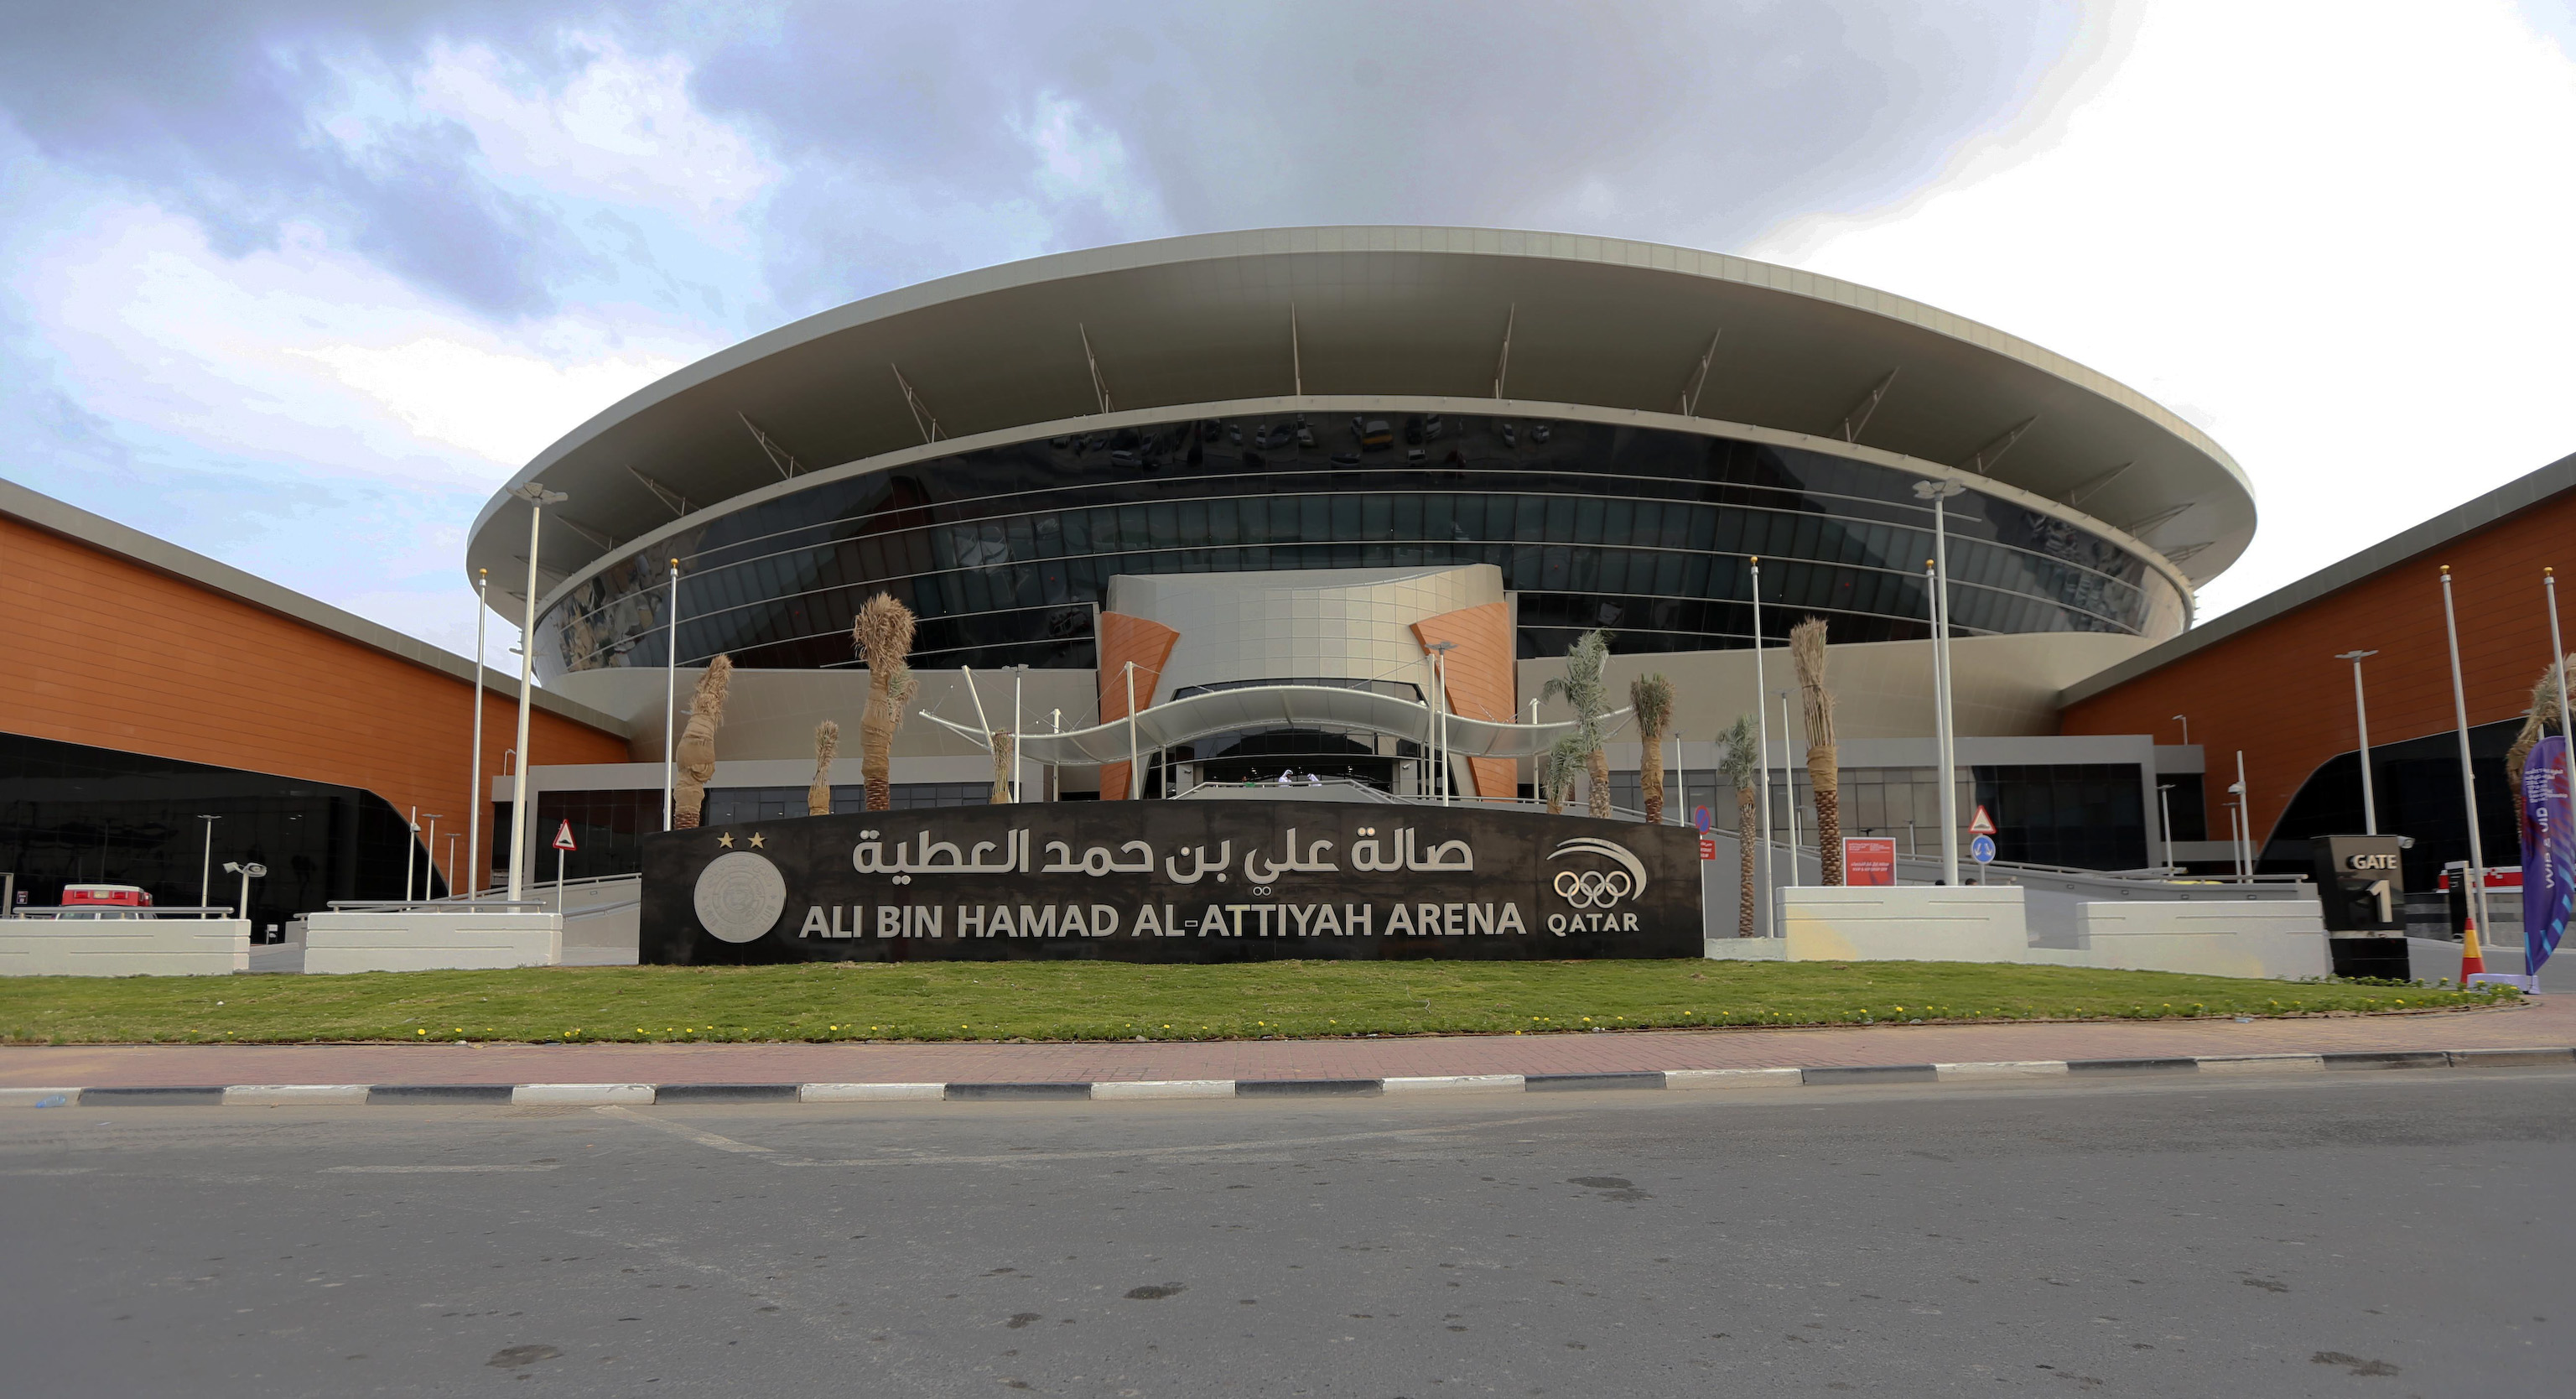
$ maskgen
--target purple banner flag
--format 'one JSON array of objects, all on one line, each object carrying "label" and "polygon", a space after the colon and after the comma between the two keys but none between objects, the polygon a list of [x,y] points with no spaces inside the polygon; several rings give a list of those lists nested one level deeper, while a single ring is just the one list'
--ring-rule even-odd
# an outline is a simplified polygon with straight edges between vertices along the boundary
[{"label": "purple banner flag", "polygon": [[2565,738],[2552,736],[2544,738],[2528,757],[2521,779],[2524,799],[2521,835],[2523,874],[2523,914],[2526,937],[2526,975],[2534,976],[2559,944],[2576,902],[2576,814],[2571,813]]}]

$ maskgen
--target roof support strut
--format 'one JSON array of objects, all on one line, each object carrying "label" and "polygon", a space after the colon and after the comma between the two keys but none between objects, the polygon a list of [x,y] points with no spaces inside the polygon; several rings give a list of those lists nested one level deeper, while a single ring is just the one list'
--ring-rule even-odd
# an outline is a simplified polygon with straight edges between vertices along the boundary
[{"label": "roof support strut", "polygon": [[2193,509],[2199,501],[2187,501],[2120,526],[2124,532],[2142,539],[2145,533],[2173,520]]},{"label": "roof support strut", "polygon": [[925,444],[935,441],[942,433],[935,415],[905,378],[897,365],[889,364],[915,422],[917,430],[921,432]]},{"label": "roof support strut", "polygon": [[1721,327],[1712,337],[1709,347],[1700,358],[1690,385],[1680,396],[1679,411],[1681,416],[1688,417],[1695,415],[1714,355],[1723,332]]},{"label": "roof support strut", "polygon": [[771,438],[744,414],[737,412],[738,416],[774,467],[780,472],[782,479],[789,479],[803,469],[799,461]]},{"label": "roof support strut", "polygon": [[1292,302],[1290,306],[1291,321],[1292,390],[1296,396],[1303,397],[1302,374],[1302,362],[1297,313]]},{"label": "roof support strut", "polygon": [[1980,448],[1967,459],[1958,464],[1964,469],[1972,470],[1981,475],[1990,475],[1994,466],[2029,429],[2037,420],[2037,414],[2023,420]]},{"label": "roof support strut", "polygon": [[1893,367],[1843,418],[1840,428],[1841,434],[1847,442],[1856,442],[1859,434],[1884,398],[1900,370]]},{"label": "roof support strut", "polygon": [[1512,334],[1516,318],[1516,303],[1512,303],[1507,311],[1507,320],[1504,329],[1494,379],[1492,397],[1498,400],[1504,398],[1504,390],[1507,379],[1508,363]]},{"label": "roof support strut", "polygon": [[2078,485],[2063,498],[2065,504],[2071,507],[2081,507],[2084,501],[2112,483],[2135,464],[2133,460],[2121,464]]},{"label": "roof support strut", "polygon": [[1087,326],[1078,323],[1078,333],[1081,339],[1100,413],[1106,414],[1113,411],[1113,406],[1087,335]]},{"label": "roof support strut", "polygon": [[657,499],[677,517],[683,517],[691,513],[692,507],[688,499],[630,465],[626,468],[634,477],[655,495]]}]

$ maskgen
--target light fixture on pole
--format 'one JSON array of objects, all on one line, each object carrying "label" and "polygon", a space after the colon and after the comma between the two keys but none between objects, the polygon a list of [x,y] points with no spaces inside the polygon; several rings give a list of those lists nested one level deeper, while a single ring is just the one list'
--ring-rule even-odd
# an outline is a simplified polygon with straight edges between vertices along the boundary
[{"label": "light fixture on pole", "polygon": [[1935,524],[1935,553],[1933,559],[1932,621],[1934,636],[1936,727],[1940,779],[1939,794],[1942,829],[1942,880],[1953,888],[1959,884],[1955,738],[1951,684],[1950,611],[1947,586],[1945,501],[1964,493],[1967,487],[1952,479],[1928,479],[1914,482],[1914,495],[1932,504]]},{"label": "light fixture on pole", "polygon": [[1024,681],[1028,666],[1023,663],[1015,667],[1013,694],[1012,757],[1010,771],[1011,798],[1015,805],[1025,801],[1022,780],[1023,747],[1022,736]]},{"label": "light fixture on pole", "polygon": [[[488,569],[478,569],[477,641],[471,667],[473,688],[472,749],[469,766],[467,850],[481,851],[479,817],[488,804],[488,783],[481,769],[485,699],[484,675],[489,576]],[[481,881],[475,871],[468,871],[464,893],[469,900],[478,891]],[[452,889],[456,872],[455,863],[451,855],[449,872]]]},{"label": "light fixture on pole", "polygon": [[412,895],[415,855],[421,830],[418,805],[410,807],[410,816],[407,821],[406,856],[403,891],[401,897],[405,901],[410,901]]},{"label": "light fixture on pole", "polygon": [[515,751],[521,755],[514,780],[508,899],[515,904],[523,898],[529,815],[526,804],[532,677],[542,516],[543,507],[568,500],[568,494],[548,490],[533,480],[510,493],[530,505],[528,569],[524,601]]},{"label": "light fixture on pole", "polygon": [[456,888],[456,875],[458,867],[456,855],[456,850],[459,834],[451,830],[448,835],[447,870],[452,893]]},{"label": "light fixture on pole", "polygon": [[2362,660],[2379,653],[2375,650],[2356,650],[2336,655],[2335,659],[2351,661],[2353,668],[2361,782],[2365,821],[2365,834],[2377,835],[2375,801],[2361,666]]},{"label": "light fixture on pole", "polygon": [[2476,914],[2475,923],[2481,932],[2489,929],[2487,892],[2478,819],[2467,710],[2460,664],[2450,568],[2443,564],[2440,571],[2459,752],[2470,859],[2468,899]]},{"label": "light fixture on pole", "polygon": [[[1765,692],[1759,556],[1750,556],[1750,587],[1755,677],[1757,770],[1760,794],[1760,831],[1762,846],[1762,882],[1767,896],[1762,900],[1767,936],[1778,936],[1777,919],[1767,892],[1777,888],[1772,865],[1773,844],[1767,758],[1767,707],[1761,697]],[[1536,705],[1533,701],[1533,724],[1536,720]]]},{"label": "light fixture on pole", "polygon": [[2177,714],[2169,717],[2180,723],[2182,728],[2183,746],[2190,746],[2187,715]]},{"label": "light fixture on pole", "polygon": [[201,864],[201,894],[200,907],[211,907],[211,839],[213,823],[221,819],[219,815],[199,814],[196,819],[206,822],[203,857]]},{"label": "light fixture on pole", "polygon": [[264,877],[269,873],[263,864],[248,862],[227,862],[223,867],[227,873],[237,873],[240,877],[240,891],[237,917],[248,920],[248,886],[253,879]]}]

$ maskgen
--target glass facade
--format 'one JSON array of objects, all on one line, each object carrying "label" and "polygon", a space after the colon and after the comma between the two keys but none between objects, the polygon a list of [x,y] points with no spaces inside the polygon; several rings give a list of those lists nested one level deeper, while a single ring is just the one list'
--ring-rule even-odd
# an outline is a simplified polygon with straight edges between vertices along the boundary
[{"label": "glass facade", "polygon": [[[269,873],[249,886],[253,935],[335,900],[395,899],[403,895],[406,838],[404,816],[371,791],[11,734],[0,734],[0,868],[16,873],[16,888],[28,906],[53,906],[66,883],[108,883],[140,886],[161,906],[195,906],[208,895],[203,878],[209,851],[207,815],[212,815],[211,898],[215,905],[236,905],[242,885],[221,868],[227,862],[263,864]],[[430,892],[444,896],[449,830],[443,826]],[[456,850],[464,853],[462,815],[455,822]],[[413,860],[427,861],[424,847],[413,841]]]},{"label": "glass facade", "polygon": [[[1656,428],[1388,411],[1180,421],[990,447],[820,484],[743,507],[606,566],[539,619],[537,662],[544,679],[598,667],[664,665],[668,642],[669,556],[682,558],[677,652],[687,665],[727,652],[738,666],[799,669],[851,665],[850,622],[866,595],[889,591],[917,615],[916,664],[1092,668],[1095,613],[1112,575],[1495,564],[1519,596],[1518,654],[1558,655],[1585,629],[1608,628],[1618,653],[1727,649],[1750,644],[1750,557],[1763,558],[1763,600],[1779,629],[1801,614],[1829,617],[1837,642],[1928,637],[1924,562],[1932,550],[1930,511],[1911,494],[1916,475],[1835,455]],[[1948,504],[1955,621],[1961,634],[2097,631],[2164,638],[2184,626],[2187,599],[2140,556],[2052,515],[1973,489]]]},{"label": "glass facade", "polygon": [[[2401,853],[2405,889],[2432,890],[2445,863],[2466,861],[2470,855],[2456,733],[2445,732],[2371,747],[2373,800],[2380,832],[2413,837],[2414,845]],[[2360,834],[2365,828],[2358,754],[2350,750],[2324,761],[2304,780],[2268,836],[2257,868],[2264,873],[2309,873],[2312,869],[2310,840],[2315,836]],[[2470,742],[2482,854],[2493,868],[2513,867],[2521,863],[2514,781],[2507,776],[2504,760],[2523,721],[2517,718],[2471,727]],[[2216,814],[2217,838],[2226,838],[2224,809]]]}]

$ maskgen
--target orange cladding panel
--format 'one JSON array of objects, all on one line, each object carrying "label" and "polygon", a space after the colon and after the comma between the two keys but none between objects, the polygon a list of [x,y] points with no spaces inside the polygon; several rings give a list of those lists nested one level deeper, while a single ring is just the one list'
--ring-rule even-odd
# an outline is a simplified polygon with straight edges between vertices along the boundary
[{"label": "orange cladding panel", "polygon": [[[1444,641],[1455,644],[1443,662],[1442,689],[1453,713],[1494,722],[1512,723],[1517,713],[1516,678],[1507,605],[1496,601],[1416,621],[1411,628],[1425,647]],[[1469,762],[1478,796],[1508,798],[1517,796],[1517,767],[1509,759],[1473,758]]]},{"label": "orange cladding panel", "polygon": [[[471,683],[15,520],[0,518],[0,548],[11,559],[0,636],[14,674],[0,690],[0,729],[30,736],[364,788],[402,811],[438,812],[462,832],[472,791],[467,765],[472,723]],[[530,747],[535,764],[627,762],[624,739],[541,709],[532,712]],[[513,736],[516,704],[487,691],[482,773],[496,773]]]},{"label": "orange cladding panel", "polygon": [[2234,780],[2235,753],[2243,750],[2255,827],[2266,838],[2299,785],[2324,760],[2358,746],[2351,666],[2335,656],[2356,649],[2380,652],[2363,663],[2373,745],[2451,731],[2456,727],[2439,567],[2452,567],[2466,708],[2472,725],[2514,718],[2527,708],[2531,688],[2551,660],[2542,569],[2576,570],[2576,491],[2548,498],[2488,528],[2444,544],[2064,709],[2060,729],[2065,734],[2151,734],[2159,744],[2183,741],[2176,714],[2188,715],[2191,739],[2205,749],[2213,836],[2224,830],[2224,788]]},{"label": "orange cladding panel", "polygon": [[[1140,617],[1103,611],[1099,617],[1099,710],[1103,724],[1128,717],[1127,664],[1135,664],[1134,690],[1139,706],[1151,708],[1153,692],[1179,634],[1173,629]],[[1131,786],[1130,764],[1121,760],[1101,767],[1101,799],[1126,800]]]}]

